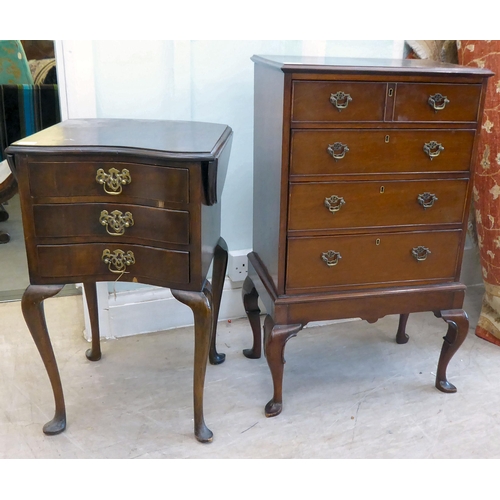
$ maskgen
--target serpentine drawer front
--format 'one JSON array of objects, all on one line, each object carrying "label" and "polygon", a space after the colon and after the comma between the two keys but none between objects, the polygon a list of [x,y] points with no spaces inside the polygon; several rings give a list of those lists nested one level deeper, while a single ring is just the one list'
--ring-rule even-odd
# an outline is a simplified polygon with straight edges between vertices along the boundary
[{"label": "serpentine drawer front", "polygon": [[98,160],[90,161],[88,157],[83,157],[81,162],[69,161],[62,162],[48,157],[46,158],[35,158],[29,165],[29,185],[33,197],[58,200],[79,197],[85,198],[92,197],[102,197],[103,201],[108,200],[119,202],[137,200],[147,200],[151,203],[159,202],[166,203],[189,203],[189,169],[184,167],[158,166],[117,161],[106,161]]},{"label": "serpentine drawer front", "polygon": [[468,321],[463,306],[465,286],[459,282],[471,195],[471,182],[487,82],[492,73],[487,70],[416,60],[369,60],[268,56],[253,56],[255,75],[253,250],[249,255],[249,276],[244,285],[243,298],[253,333],[253,348],[243,351],[249,359],[261,356],[261,340],[258,299],[264,303],[267,314],[264,324],[264,345],[274,387],[273,397],[265,407],[266,416],[275,416],[282,411],[282,384],[285,343],[309,322],[357,317],[372,322],[385,315],[398,314],[401,322],[395,339],[400,344],[409,340],[404,330],[409,313],[431,311],[445,320],[449,326],[436,372],[436,388],[447,393],[457,390],[446,378],[447,365],[467,335]]},{"label": "serpentine drawer front", "polygon": [[83,242],[89,237],[101,240],[110,240],[110,236],[116,237],[113,241],[140,241],[146,244],[161,243],[170,243],[184,245],[189,244],[189,211],[182,210],[161,209],[130,204],[108,203],[82,203],[64,204],[39,204],[33,206],[36,237],[41,238],[71,239],[82,238]]},{"label": "serpentine drawer front", "polygon": [[[43,427],[46,434],[56,434],[64,430],[66,423],[65,405],[58,371],[43,315],[43,299],[57,294],[67,283],[83,283],[92,329],[92,348],[86,353],[89,360],[96,361],[101,357],[96,286],[97,281],[127,281],[171,288],[173,296],[193,310],[195,325],[194,406],[194,432],[200,442],[209,442],[213,435],[205,425],[203,415],[203,390],[207,358],[213,364],[224,362],[224,354],[217,354],[215,332],[227,262],[227,247],[220,234],[220,199],[228,165],[233,132],[225,125],[205,123],[150,120],[97,120],[68,120],[15,143],[6,150],[10,166],[18,180],[28,261],[30,284],[23,297],[22,308],[30,331],[39,349],[50,378],[56,403],[55,417]],[[207,282],[207,274],[213,261],[212,283]]]}]

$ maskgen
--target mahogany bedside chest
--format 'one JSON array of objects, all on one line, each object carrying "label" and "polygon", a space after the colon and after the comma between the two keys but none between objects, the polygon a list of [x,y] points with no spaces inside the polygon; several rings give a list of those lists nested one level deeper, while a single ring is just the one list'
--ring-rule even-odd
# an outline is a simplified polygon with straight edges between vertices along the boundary
[{"label": "mahogany bedside chest", "polygon": [[[227,262],[227,247],[220,235],[220,199],[227,170],[233,131],[225,125],[194,122],[148,120],[91,119],[65,121],[15,143],[6,150],[8,161],[18,181],[30,279],[21,303],[24,316],[47,370],[55,397],[55,417],[43,427],[46,434],[57,434],[66,428],[66,416],[62,385],[44,317],[43,300],[57,294],[67,283],[83,283],[92,325],[92,348],[87,351],[87,357],[94,361],[101,358],[95,282],[116,280],[141,283],[171,288],[173,296],[193,309],[195,325],[194,384],[194,433],[200,442],[212,441],[212,433],[205,424],[203,414],[203,393],[207,359],[214,365],[225,360],[215,349],[215,332]],[[212,259],[214,263],[212,284],[206,280]]]},{"label": "mahogany bedside chest", "polygon": [[253,348],[243,351],[248,358],[261,357],[261,340],[258,300],[260,296],[268,312],[264,322],[264,350],[273,380],[274,395],[265,408],[266,417],[281,413],[285,343],[309,322],[359,317],[372,323],[385,315],[400,314],[397,343],[407,343],[406,324],[409,313],[430,311],[449,324],[437,367],[436,387],[445,393],[457,390],[445,377],[448,364],[468,333],[468,318],[462,307],[466,288],[459,280],[468,219],[473,161],[476,151],[487,81],[492,74],[489,70],[418,60],[343,59],[266,56],[255,56],[254,201],[253,251],[249,255],[249,275],[243,287],[243,301],[254,335]]}]

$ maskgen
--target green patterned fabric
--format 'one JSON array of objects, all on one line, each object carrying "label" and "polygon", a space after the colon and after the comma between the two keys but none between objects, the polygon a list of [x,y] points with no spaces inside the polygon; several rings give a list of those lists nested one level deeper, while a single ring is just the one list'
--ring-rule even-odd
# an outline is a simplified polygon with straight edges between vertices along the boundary
[{"label": "green patterned fabric", "polygon": [[0,40],[0,84],[29,84],[33,85],[34,82],[25,53],[20,41],[16,40]]}]

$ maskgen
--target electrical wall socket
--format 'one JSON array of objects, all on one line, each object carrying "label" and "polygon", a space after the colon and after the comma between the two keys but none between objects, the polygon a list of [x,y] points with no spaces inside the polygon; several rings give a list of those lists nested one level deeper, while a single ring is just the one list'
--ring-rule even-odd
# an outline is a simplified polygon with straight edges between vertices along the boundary
[{"label": "electrical wall socket", "polygon": [[245,249],[243,250],[229,251],[228,256],[228,276],[232,282],[240,282],[244,281],[248,274],[248,262],[247,255],[252,249]]}]

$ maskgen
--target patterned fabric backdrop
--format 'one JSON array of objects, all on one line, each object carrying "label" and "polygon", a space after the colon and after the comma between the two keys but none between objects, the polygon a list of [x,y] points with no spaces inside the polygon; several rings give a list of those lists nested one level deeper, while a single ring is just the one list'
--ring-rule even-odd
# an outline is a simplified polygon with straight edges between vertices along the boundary
[{"label": "patterned fabric backdrop", "polygon": [[476,230],[485,290],[480,318],[476,330],[477,336],[500,346],[500,149],[500,41],[468,40],[461,40],[457,42],[459,64],[467,66],[474,66],[489,69],[496,74],[489,80],[475,171],[473,193],[473,205]]}]

